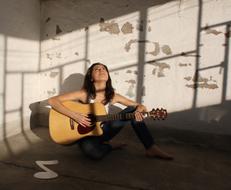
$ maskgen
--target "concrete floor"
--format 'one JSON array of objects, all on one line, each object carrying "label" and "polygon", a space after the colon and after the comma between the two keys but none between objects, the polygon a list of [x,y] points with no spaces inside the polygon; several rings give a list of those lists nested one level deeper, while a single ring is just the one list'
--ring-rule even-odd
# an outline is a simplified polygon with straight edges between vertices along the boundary
[{"label": "concrete floor", "polygon": [[[168,140],[160,136],[156,138],[160,147],[175,156],[175,161],[165,161],[157,159],[151,159],[144,156],[143,148],[136,138],[131,129],[125,129],[115,140],[126,142],[128,145],[125,149],[114,151],[102,161],[94,161],[86,159],[81,153],[76,145],[70,146],[63,146],[55,144],[50,140],[47,128],[38,128],[33,131],[29,131],[10,138],[6,141],[0,143],[0,168],[1,172],[0,179],[0,190],[37,190],[56,189],[75,190],[83,189],[87,190],[98,189],[123,190],[134,189],[171,190],[231,190],[231,151],[226,151],[204,146],[200,146],[191,144]],[[58,177],[53,179],[38,179],[34,177],[34,174],[43,170],[35,163],[37,160],[44,161],[58,160],[59,164],[47,165],[47,167],[58,174]]]}]

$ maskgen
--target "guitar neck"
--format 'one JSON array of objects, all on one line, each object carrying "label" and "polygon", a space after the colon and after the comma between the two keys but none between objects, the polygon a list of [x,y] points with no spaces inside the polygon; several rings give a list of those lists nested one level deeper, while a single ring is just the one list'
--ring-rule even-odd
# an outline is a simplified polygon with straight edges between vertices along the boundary
[{"label": "guitar neck", "polygon": [[[106,121],[121,120],[128,120],[133,119],[135,118],[135,114],[133,113],[120,113],[118,114],[113,114],[103,115],[99,115],[95,116],[96,121]],[[147,113],[145,112],[142,114],[146,115]]]}]

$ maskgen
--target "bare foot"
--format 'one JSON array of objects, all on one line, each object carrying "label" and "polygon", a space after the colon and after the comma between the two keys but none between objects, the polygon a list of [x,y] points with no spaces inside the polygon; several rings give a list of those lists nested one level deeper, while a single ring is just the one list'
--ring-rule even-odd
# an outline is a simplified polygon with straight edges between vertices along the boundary
[{"label": "bare foot", "polygon": [[146,151],[145,155],[150,158],[156,158],[168,160],[173,160],[174,158],[174,157],[163,151],[156,145],[153,145],[152,147],[147,150]]}]

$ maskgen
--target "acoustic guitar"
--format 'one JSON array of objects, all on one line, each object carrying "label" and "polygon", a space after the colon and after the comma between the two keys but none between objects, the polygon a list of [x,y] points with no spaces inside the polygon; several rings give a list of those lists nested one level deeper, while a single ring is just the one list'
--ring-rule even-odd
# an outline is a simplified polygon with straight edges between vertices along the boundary
[{"label": "acoustic guitar", "polygon": [[[72,101],[63,102],[64,106],[71,110],[75,112],[80,112],[88,115],[91,119],[92,125],[88,127],[84,127],[80,125],[71,118],[64,115],[51,108],[49,115],[49,132],[51,137],[53,141],[59,144],[64,144],[62,145],[70,144],[84,137],[89,136],[99,136],[103,134],[103,131],[101,127],[102,122],[106,121],[119,120],[128,120],[136,118],[134,113],[127,113],[107,114],[104,105],[100,103],[83,104]],[[165,119],[167,116],[167,112],[164,108],[158,109],[152,109],[152,111],[142,113],[146,117],[150,117],[154,119]]]}]

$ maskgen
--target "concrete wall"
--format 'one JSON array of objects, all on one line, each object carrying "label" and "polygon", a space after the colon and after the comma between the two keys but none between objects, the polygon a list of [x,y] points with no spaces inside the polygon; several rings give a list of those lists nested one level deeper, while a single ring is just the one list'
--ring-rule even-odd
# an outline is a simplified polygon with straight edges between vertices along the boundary
[{"label": "concrete wall", "polygon": [[98,61],[108,65],[111,72],[114,87],[122,94],[130,98],[146,104],[148,108],[163,107],[168,110],[169,116],[167,120],[157,124],[166,125],[175,128],[217,133],[231,133],[231,129],[227,126],[230,121],[231,78],[230,74],[230,42],[231,2],[224,0],[212,0],[206,1],[198,0],[176,1],[165,0],[151,1],[143,1],[135,0],[131,2],[123,0],[115,1],[95,1],[91,0],[85,1],[69,1],[59,0],[55,1],[42,1],[42,41],[41,68],[51,70],[44,74],[44,80],[49,81],[44,84],[44,98],[62,93],[61,87],[66,85],[65,81],[71,74],[73,81],[75,74],[82,75],[90,64]]},{"label": "concrete wall", "polygon": [[[37,125],[47,125],[48,117],[47,98],[62,93],[75,90],[81,87],[84,74],[89,65],[95,62],[102,62],[109,67],[115,89],[123,95],[145,104],[150,109],[158,107],[165,107],[169,113],[168,120],[154,123],[150,121],[150,125],[154,124],[163,125],[184,130],[201,131],[218,134],[231,134],[229,126],[231,111],[230,101],[231,95],[230,58],[230,44],[231,2],[226,0],[182,0],[178,1],[166,0],[148,0],[144,1],[136,0],[131,1],[125,0],[112,1],[76,0],[41,0],[41,9],[38,1],[25,0],[18,2],[12,0],[0,3],[0,31],[1,75],[2,79],[1,90],[1,124],[5,123],[2,128],[1,138],[23,130],[29,126],[33,128]],[[8,12],[14,15],[9,17]]]},{"label": "concrete wall", "polygon": [[24,0],[20,1],[12,0],[0,1],[0,73],[1,78],[0,81],[0,139],[4,139],[9,136],[16,134],[23,131],[29,127],[30,111],[29,104],[37,99],[40,100],[39,96],[40,86],[38,81],[33,79],[32,75],[37,72],[39,67],[40,45],[40,2],[37,0]]}]

